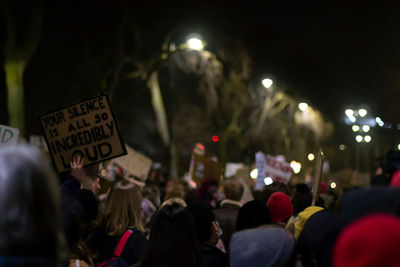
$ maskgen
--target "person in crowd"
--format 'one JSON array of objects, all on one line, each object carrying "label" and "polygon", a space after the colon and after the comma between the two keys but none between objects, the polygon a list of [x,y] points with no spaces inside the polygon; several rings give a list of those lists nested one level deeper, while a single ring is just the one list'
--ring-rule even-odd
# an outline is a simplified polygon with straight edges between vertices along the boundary
[{"label": "person in crowd", "polygon": [[221,238],[226,248],[229,249],[229,245],[230,239],[232,235],[236,230],[236,222],[238,213],[241,206],[240,200],[243,194],[244,188],[239,182],[229,180],[224,183],[223,192],[223,199],[220,205],[220,208],[214,210],[215,217],[222,229],[223,233]]},{"label": "person in crowd", "polygon": [[[67,196],[71,197],[78,201],[83,209],[83,219],[82,223],[84,224],[84,235],[86,236],[88,231],[90,231],[98,215],[99,205],[96,195],[100,188],[99,183],[99,179],[97,176],[97,169],[96,164],[88,167],[83,167],[85,160],[79,153],[73,156],[71,163],[71,172],[66,177],[64,181],[61,186],[62,197]],[[86,188],[82,185],[86,183]]]},{"label": "person in crowd", "polygon": [[385,214],[373,214],[362,218],[349,225],[340,235],[335,246],[333,258],[334,267],[357,267],[380,266],[400,266],[399,246],[400,240],[400,219],[391,215]]},{"label": "person in crowd", "polygon": [[332,266],[332,259],[331,257],[334,245],[342,227],[340,215],[323,210],[315,213],[306,221],[297,240],[296,251],[301,262],[304,267],[313,266],[328,267]]},{"label": "person in crowd", "polygon": [[294,247],[295,241],[292,235],[288,234],[283,228],[274,226],[267,226],[263,227],[236,232],[232,237],[230,245],[230,267],[242,267],[281,266],[285,267],[294,266],[295,261],[294,252]]},{"label": "person in crowd", "polygon": [[375,213],[386,213],[391,214],[395,216],[400,216],[400,188],[392,187],[376,187],[374,188],[366,189],[362,188],[356,189],[346,192],[342,198],[341,205],[341,214],[343,221],[345,225],[349,224],[367,215]]},{"label": "person in crowd", "polygon": [[199,200],[201,203],[205,203],[209,205],[213,208],[217,208],[219,204],[219,203],[222,199],[222,194],[219,188],[218,182],[212,179],[206,179],[201,184],[197,191],[198,196]]},{"label": "person in crowd", "polygon": [[301,183],[295,185],[292,193],[293,215],[288,221],[286,225],[286,229],[291,233],[294,235],[295,233],[295,222],[299,213],[303,211],[312,204],[312,194],[307,184]]},{"label": "person in crowd", "polygon": [[304,225],[311,216],[316,213],[320,211],[325,210],[321,207],[315,206],[310,206],[303,211],[299,213],[295,220],[294,226],[295,230],[294,235],[297,240],[304,226]]},{"label": "person in crowd", "polygon": [[0,266],[61,266],[62,261],[67,260],[66,247],[64,242],[60,220],[59,191],[57,187],[57,179],[55,174],[45,163],[44,157],[39,150],[29,146],[17,146],[0,148]]},{"label": "person in crowd", "polygon": [[272,223],[269,211],[265,205],[255,200],[248,202],[242,206],[239,210],[236,223],[236,230],[239,231],[247,229],[257,228],[258,227],[267,224]]},{"label": "person in crowd", "polygon": [[222,231],[210,207],[204,204],[197,203],[199,204],[192,204],[188,206],[194,219],[195,224],[199,241],[201,246],[200,263],[200,267],[221,267],[228,266],[228,259],[226,253],[223,252],[216,246],[219,238]]},{"label": "person in crowd", "polygon": [[185,206],[182,199],[179,203],[171,199],[163,203],[155,218],[154,222],[148,243],[140,261],[135,267],[199,267],[199,261],[200,249],[195,227],[191,213]]},{"label": "person in crowd", "polygon": [[93,234],[88,241],[88,246],[97,256],[95,260],[96,263],[102,263],[115,257],[115,252],[117,247],[120,242],[121,238],[129,236],[121,252],[120,258],[130,265],[137,263],[144,250],[146,243],[145,235],[143,234],[144,230],[142,226],[141,215],[141,207],[142,199],[139,187],[135,184],[123,180],[115,184],[110,191],[109,195],[105,204],[105,207],[100,216],[99,227]]},{"label": "person in crowd", "polygon": [[181,184],[176,182],[167,187],[166,192],[165,200],[167,200],[171,198],[177,198],[184,199],[185,195],[185,187]]},{"label": "person in crowd", "polygon": [[142,191],[143,198],[142,201],[142,210],[141,214],[142,218],[142,225],[144,226],[146,235],[147,236],[149,235],[152,221],[155,213],[156,211],[159,207],[161,203],[160,202],[160,192],[156,186],[151,185],[149,186],[145,186]]},{"label": "person in crowd", "polygon": [[90,256],[89,251],[83,239],[83,210],[81,206],[78,201],[68,195],[64,195],[61,200],[61,220],[65,236],[66,241],[69,251],[69,267],[74,267],[79,266],[84,267],[89,266],[93,266],[93,262]]},{"label": "person in crowd", "polygon": [[270,197],[266,205],[268,209],[271,216],[271,219],[273,223],[285,226],[288,220],[293,214],[293,206],[289,196],[286,194],[282,192],[274,192]]},{"label": "person in crowd", "polygon": [[218,207],[219,203],[222,199],[222,194],[219,188],[218,182],[212,179],[206,179],[200,185],[197,190],[197,194],[199,199],[201,203],[205,203],[209,205],[214,209]]}]

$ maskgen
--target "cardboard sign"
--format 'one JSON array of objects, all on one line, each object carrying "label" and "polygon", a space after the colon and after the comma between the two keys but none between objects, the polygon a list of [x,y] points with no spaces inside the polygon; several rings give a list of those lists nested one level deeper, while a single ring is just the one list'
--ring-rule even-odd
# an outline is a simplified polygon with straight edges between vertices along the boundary
[{"label": "cardboard sign", "polygon": [[126,154],[126,150],[118,130],[117,124],[111,109],[107,95],[101,95],[58,110],[57,111],[45,114],[40,117],[40,121],[49,151],[58,171],[62,172],[70,169],[70,161],[75,153],[82,153],[86,160],[85,166],[89,165]]},{"label": "cardboard sign", "polygon": [[10,145],[16,145],[18,138],[19,134],[19,130],[18,129],[3,125],[0,125],[0,148],[1,146]]},{"label": "cardboard sign", "polygon": [[222,171],[222,165],[217,162],[205,156],[196,154],[192,154],[194,155],[194,166],[192,176],[193,179],[199,186],[204,180],[209,179],[213,179],[217,181],[219,181],[221,177]]},{"label": "cardboard sign", "polygon": [[114,162],[121,166],[124,169],[132,175],[143,180],[143,181],[147,179],[148,173],[151,169],[152,161],[151,159],[136,151],[132,148],[127,145],[126,144],[127,155],[122,157],[117,158]]},{"label": "cardboard sign", "polygon": [[315,205],[316,201],[318,197],[319,191],[319,187],[322,179],[323,171],[324,159],[324,155],[321,149],[320,149],[319,153],[318,151],[316,162],[314,171],[313,184],[312,190],[313,198],[312,205]]},{"label": "cardboard sign", "polygon": [[274,182],[281,182],[287,184],[289,181],[293,173],[293,171],[289,163],[286,162],[281,159],[274,157],[270,155],[267,155],[265,161],[266,177],[270,177],[272,178]]}]

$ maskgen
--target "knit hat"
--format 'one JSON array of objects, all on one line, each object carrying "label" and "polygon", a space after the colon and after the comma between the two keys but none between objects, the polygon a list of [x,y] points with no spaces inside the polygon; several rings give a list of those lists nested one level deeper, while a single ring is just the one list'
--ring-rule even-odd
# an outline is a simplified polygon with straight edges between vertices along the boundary
[{"label": "knit hat", "polygon": [[289,197],[287,194],[280,192],[276,192],[272,194],[268,200],[267,205],[266,205],[269,210],[271,217],[271,218],[274,223],[279,222],[286,222],[293,214],[293,206]]},{"label": "knit hat", "polygon": [[232,237],[230,244],[230,259],[231,267],[253,267],[276,266],[285,266],[288,262],[292,255],[294,244],[294,238],[282,228],[278,227],[273,227],[265,227],[237,232]]},{"label": "knit hat", "polygon": [[393,175],[391,180],[391,184],[389,184],[393,187],[400,187],[400,170],[396,171]]},{"label": "knit hat", "polygon": [[236,221],[236,227],[237,231],[248,229],[256,228],[263,225],[271,223],[271,219],[269,211],[265,205],[255,200],[248,202],[239,209]]},{"label": "knit hat", "polygon": [[400,266],[399,248],[400,238],[400,219],[390,215],[378,214],[374,214],[357,221],[345,229],[340,236],[336,244],[334,252],[334,267],[352,267],[385,266]]},{"label": "knit hat", "polygon": [[310,217],[315,213],[319,211],[323,210],[323,208],[316,206],[313,206],[306,208],[303,212],[299,213],[299,214],[295,223],[295,237],[297,240],[305,224]]}]

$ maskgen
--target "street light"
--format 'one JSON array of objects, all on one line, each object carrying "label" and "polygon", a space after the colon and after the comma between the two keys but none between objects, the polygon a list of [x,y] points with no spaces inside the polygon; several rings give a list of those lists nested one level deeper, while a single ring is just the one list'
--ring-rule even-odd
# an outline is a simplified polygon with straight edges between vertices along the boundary
[{"label": "street light", "polygon": [[297,174],[301,171],[301,164],[300,162],[292,161],[291,160],[290,165],[292,168],[294,173]]},{"label": "street light", "polygon": [[336,183],[334,182],[333,181],[330,185],[330,186],[332,189],[336,188]]},{"label": "street light", "polygon": [[298,108],[303,112],[305,112],[308,108],[308,104],[303,102],[298,104]]},{"label": "street light", "polygon": [[359,108],[358,113],[360,117],[365,117],[367,114],[367,110],[365,109],[360,109]]},{"label": "street light", "polygon": [[261,82],[264,87],[268,89],[269,88],[273,85],[273,80],[268,78],[266,78],[261,81]]},{"label": "street light", "polygon": [[370,130],[370,126],[366,125],[364,125],[363,124],[362,129],[364,132],[368,132]]},{"label": "street light", "polygon": [[308,159],[309,161],[313,161],[315,157],[313,153],[309,153],[308,155]]},{"label": "street light", "polygon": [[346,116],[349,117],[349,118],[354,116],[354,111],[351,109],[346,109],[345,112]]},{"label": "street light", "polygon": [[367,134],[364,138],[364,141],[368,143],[372,140],[372,137],[368,135]]},{"label": "street light", "polygon": [[362,142],[363,138],[361,135],[357,135],[355,138],[358,143]]},{"label": "street light", "polygon": [[250,172],[250,176],[252,179],[256,179],[258,175],[258,169],[254,169]]},{"label": "street light", "polygon": [[342,145],[339,145],[339,149],[342,151],[346,149],[344,148],[346,148],[344,144],[340,144]]},{"label": "street light", "polygon": [[353,132],[358,132],[360,129],[361,128],[357,125],[353,125],[352,128]]},{"label": "street light", "polygon": [[200,39],[196,37],[193,37],[187,40],[187,44],[189,48],[190,49],[195,50],[199,51],[197,50],[202,50],[204,47],[204,42]]}]

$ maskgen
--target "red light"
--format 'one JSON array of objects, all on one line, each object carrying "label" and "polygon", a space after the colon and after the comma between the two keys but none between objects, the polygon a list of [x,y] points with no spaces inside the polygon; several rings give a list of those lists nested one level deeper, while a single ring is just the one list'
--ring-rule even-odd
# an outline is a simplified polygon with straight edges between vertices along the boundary
[{"label": "red light", "polygon": [[213,143],[214,142],[218,142],[219,141],[219,137],[216,135],[215,134],[212,138]]}]

